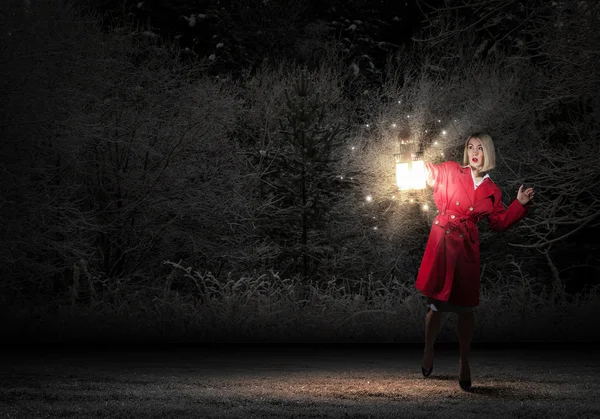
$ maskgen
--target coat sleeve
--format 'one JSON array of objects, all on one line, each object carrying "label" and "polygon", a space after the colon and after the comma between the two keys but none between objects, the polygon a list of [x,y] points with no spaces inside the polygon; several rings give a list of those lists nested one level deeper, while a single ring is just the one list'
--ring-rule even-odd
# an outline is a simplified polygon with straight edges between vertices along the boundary
[{"label": "coat sleeve", "polygon": [[516,198],[506,209],[504,206],[501,199],[501,192],[499,191],[493,195],[495,202],[492,211],[488,217],[490,229],[500,232],[506,231],[527,215],[528,211],[528,205],[522,206]]},{"label": "coat sleeve", "polygon": [[444,183],[447,176],[448,171],[446,162],[439,164],[425,163],[426,177],[427,184],[437,190],[437,185]]}]

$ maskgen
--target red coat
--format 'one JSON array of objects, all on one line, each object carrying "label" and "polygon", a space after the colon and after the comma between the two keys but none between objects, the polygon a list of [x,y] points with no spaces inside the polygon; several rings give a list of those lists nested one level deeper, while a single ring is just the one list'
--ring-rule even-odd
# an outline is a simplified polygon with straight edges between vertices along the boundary
[{"label": "red coat", "polygon": [[428,175],[427,183],[433,187],[433,198],[440,213],[434,219],[416,282],[416,286],[425,296],[465,306],[479,306],[480,278],[480,259],[478,222],[487,217],[491,229],[498,231],[505,231],[525,216],[528,208],[522,205],[515,199],[507,209],[502,203],[501,191],[490,178],[485,178],[475,191],[470,167],[449,161],[437,165],[426,163]]}]

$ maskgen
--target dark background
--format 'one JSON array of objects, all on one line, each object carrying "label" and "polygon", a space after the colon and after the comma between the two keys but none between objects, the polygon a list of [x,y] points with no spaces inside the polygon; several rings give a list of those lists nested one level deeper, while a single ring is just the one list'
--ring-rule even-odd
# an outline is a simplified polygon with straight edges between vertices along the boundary
[{"label": "dark background", "polygon": [[[516,325],[526,324],[515,336],[527,338],[529,328],[542,330],[535,339],[585,339],[586,333],[572,332],[572,319],[583,322],[598,300],[600,250],[597,239],[600,192],[598,110],[598,4],[569,1],[554,5],[544,1],[268,1],[90,1],[79,3],[52,1],[46,4],[10,2],[2,9],[3,29],[2,200],[0,207],[3,316],[11,335],[72,340],[99,326],[105,338],[127,339],[127,332],[112,332],[108,324],[144,325],[144,338],[164,339],[171,324],[183,324],[171,337],[185,340],[236,339],[263,324],[262,339],[275,327],[278,340],[301,339],[322,328],[318,338],[348,339],[338,328],[320,323],[301,329],[316,294],[344,305],[335,324],[353,325],[352,339],[403,340],[403,336],[371,330],[378,320],[347,324],[352,313],[403,310],[380,303],[409,300],[415,277],[431,222],[419,205],[431,202],[431,191],[396,197],[393,188],[393,147],[380,139],[389,137],[389,120],[410,112],[421,116],[419,129],[407,124],[408,132],[417,132],[425,155],[433,149],[435,118],[454,130],[444,148],[446,158],[460,160],[464,137],[476,129],[491,133],[501,154],[493,178],[503,189],[503,202],[509,205],[521,183],[536,188],[536,199],[528,219],[509,232],[495,236],[482,224],[483,285],[490,317],[500,318],[504,304]],[[277,328],[276,314],[266,326],[261,316],[244,326],[221,327],[237,308],[249,318],[282,290],[295,295],[293,304],[283,298],[276,303],[296,307],[294,332]],[[303,92],[293,87],[303,71],[311,87],[305,97],[315,108],[305,121],[297,119]],[[296,142],[302,130],[312,139],[312,147],[298,148]],[[226,297],[246,296],[230,307]],[[492,339],[511,339],[510,333],[498,332]],[[364,196],[373,194],[373,205],[365,205]],[[293,93],[288,101],[279,86]],[[194,26],[187,21],[192,14],[198,16]]]}]

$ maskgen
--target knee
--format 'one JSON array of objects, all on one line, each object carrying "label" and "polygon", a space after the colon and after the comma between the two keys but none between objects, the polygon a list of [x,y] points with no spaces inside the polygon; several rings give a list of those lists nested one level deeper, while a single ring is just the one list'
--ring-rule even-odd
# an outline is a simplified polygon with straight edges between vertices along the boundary
[{"label": "knee", "polygon": [[472,312],[468,312],[464,313],[457,313],[459,321],[460,320],[469,320],[474,319],[474,313]]}]

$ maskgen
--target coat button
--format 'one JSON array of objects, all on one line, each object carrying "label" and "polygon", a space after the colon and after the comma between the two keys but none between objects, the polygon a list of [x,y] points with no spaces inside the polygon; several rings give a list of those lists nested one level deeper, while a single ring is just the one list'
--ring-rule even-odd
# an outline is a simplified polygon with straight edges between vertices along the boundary
[{"label": "coat button", "polygon": [[450,230],[446,230],[446,234],[449,234],[450,232]]},{"label": "coat button", "polygon": [[445,212],[442,212],[441,215],[445,215]]},{"label": "coat button", "polygon": [[473,211],[474,209],[475,208],[471,207],[470,206],[469,211]]},{"label": "coat button", "polygon": [[435,222],[436,225],[440,223],[439,222],[437,219]]},{"label": "coat button", "polygon": [[455,215],[451,215],[451,219],[455,219],[456,218]]},{"label": "coat button", "polygon": [[460,205],[459,201],[456,201],[456,204],[457,206]]},{"label": "coat button", "polygon": [[459,237],[462,238],[463,236],[462,232],[461,234],[460,232]]}]

